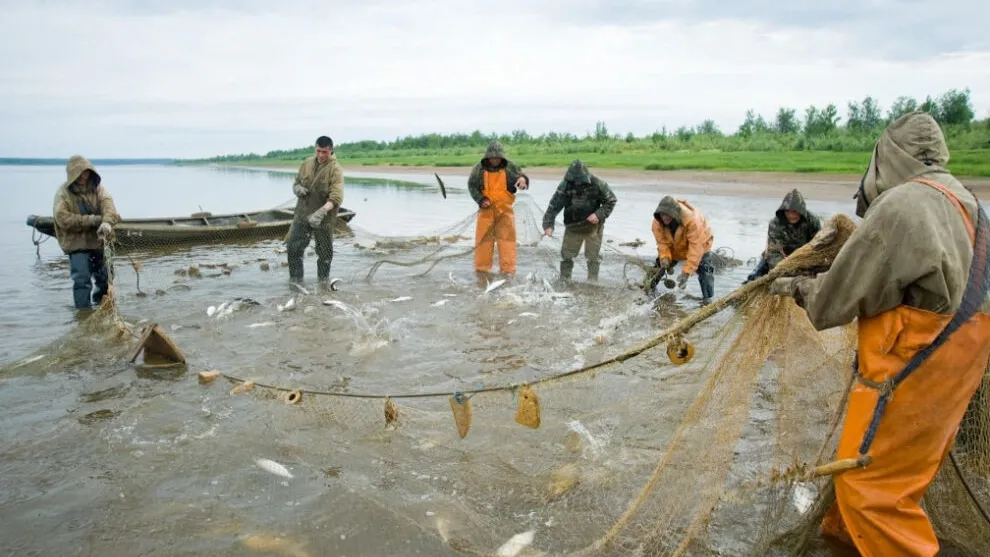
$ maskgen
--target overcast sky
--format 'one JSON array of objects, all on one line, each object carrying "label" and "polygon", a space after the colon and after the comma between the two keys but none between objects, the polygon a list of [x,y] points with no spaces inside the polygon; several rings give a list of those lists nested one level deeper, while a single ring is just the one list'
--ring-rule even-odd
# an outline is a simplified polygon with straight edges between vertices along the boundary
[{"label": "overcast sky", "polygon": [[990,40],[985,28],[990,12],[988,0],[893,1],[571,0],[420,0],[409,2],[374,0],[240,0],[104,1],[0,0],[0,156],[65,157],[78,152],[89,157],[200,157],[306,146],[325,133],[338,142],[443,132],[567,131],[581,135],[603,119],[611,132],[643,134],[713,119],[724,131],[735,131],[749,107],[770,117],[781,105],[798,109],[835,102],[844,117],[847,101],[874,95],[886,109],[897,96],[934,97],[949,89],[970,87],[978,118],[990,116]]}]

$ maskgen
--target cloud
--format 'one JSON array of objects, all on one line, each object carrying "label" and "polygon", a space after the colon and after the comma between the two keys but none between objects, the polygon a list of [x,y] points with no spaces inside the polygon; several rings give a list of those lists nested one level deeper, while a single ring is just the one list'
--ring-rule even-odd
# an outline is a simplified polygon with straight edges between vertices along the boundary
[{"label": "cloud", "polygon": [[712,119],[725,131],[735,130],[749,107],[770,116],[782,105],[798,109],[835,102],[843,115],[847,101],[873,95],[887,107],[899,94],[921,98],[968,86],[980,117],[990,109],[990,75],[976,69],[990,67],[990,51],[978,32],[964,32],[986,18],[988,9],[975,2],[948,1],[938,5],[965,17],[932,18],[918,2],[837,2],[832,4],[751,2],[744,3],[532,0],[509,0],[493,6],[437,0],[413,3],[302,1],[129,2],[106,0],[89,4],[75,2],[11,3],[0,23],[0,52],[5,68],[0,75],[0,156],[63,156],[80,151],[90,156],[208,156],[224,153],[256,152],[307,145],[324,132],[338,140],[383,139],[433,132],[508,131],[518,129],[583,133],[604,119],[612,132],[643,134]]}]

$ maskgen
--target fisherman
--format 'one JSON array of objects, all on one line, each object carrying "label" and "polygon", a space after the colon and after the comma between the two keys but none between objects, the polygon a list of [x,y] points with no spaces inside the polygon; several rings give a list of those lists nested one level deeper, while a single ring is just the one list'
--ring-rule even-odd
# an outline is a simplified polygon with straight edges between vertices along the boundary
[{"label": "fisherman", "polygon": [[685,201],[667,195],[661,200],[653,214],[652,230],[657,243],[658,256],[654,265],[658,271],[652,280],[651,291],[665,274],[672,274],[674,264],[684,261],[677,283],[679,288],[684,289],[690,275],[697,273],[703,299],[701,304],[709,304],[714,295],[714,267],[710,250],[713,243],[713,233],[703,213]]},{"label": "fisherman", "polygon": [[[772,283],[770,292],[793,297],[819,331],[857,321],[858,333],[857,383],[849,395],[847,415],[838,447],[838,459],[872,457],[870,463],[834,476],[836,501],[822,524],[825,533],[854,545],[863,556],[934,556],[940,547],[930,521],[919,503],[951,448],[965,410],[986,373],[990,351],[990,300],[987,282],[987,218],[976,197],[944,168],[950,156],[941,128],[929,114],[917,110],[893,121],[881,135],[856,195],[856,214],[864,220],[843,246],[828,271],[813,277],[779,278]],[[820,237],[834,237],[834,227],[826,226]],[[934,343],[941,343],[927,354],[921,350]],[[938,337],[949,326],[945,339]]]},{"label": "fisherman", "polygon": [[769,223],[766,247],[756,268],[746,279],[745,284],[766,274],[792,252],[809,242],[821,230],[821,223],[819,218],[808,210],[803,196],[798,189],[792,189],[783,199],[774,217]]},{"label": "fisherman", "polygon": [[102,184],[101,176],[87,159],[78,154],[69,158],[66,167],[66,180],[58,189],[54,199],[53,210],[55,232],[60,248],[69,257],[70,273],[73,284],[73,297],[75,309],[88,309],[100,304],[109,290],[109,273],[104,256],[104,240],[109,239],[114,226],[121,221],[110,192]]},{"label": "fisherman", "polygon": [[529,179],[516,164],[506,159],[503,146],[499,141],[492,140],[489,144],[482,160],[473,167],[468,180],[468,188],[471,195],[480,208],[477,216],[475,246],[475,269],[479,276],[487,275],[492,267],[496,242],[497,243],[500,270],[503,275],[513,276],[516,271],[516,234],[513,204],[517,190],[525,190],[529,188]]},{"label": "fisherman", "polygon": [[544,235],[552,236],[556,215],[563,209],[565,229],[561,249],[560,277],[562,281],[570,281],[575,258],[584,244],[588,277],[588,281],[597,281],[601,259],[600,254],[604,230],[605,220],[609,217],[617,202],[617,198],[607,183],[590,172],[582,161],[575,159],[570,165],[548,205],[543,220]]},{"label": "fisherman", "polygon": [[303,256],[312,235],[315,240],[317,259],[317,278],[320,283],[328,281],[333,254],[333,227],[336,216],[343,201],[344,189],[343,169],[335,157],[332,139],[321,135],[316,141],[315,154],[304,160],[300,166],[293,185],[293,192],[298,198],[294,213],[294,219],[290,229],[287,247],[290,281],[299,284],[303,277]]}]

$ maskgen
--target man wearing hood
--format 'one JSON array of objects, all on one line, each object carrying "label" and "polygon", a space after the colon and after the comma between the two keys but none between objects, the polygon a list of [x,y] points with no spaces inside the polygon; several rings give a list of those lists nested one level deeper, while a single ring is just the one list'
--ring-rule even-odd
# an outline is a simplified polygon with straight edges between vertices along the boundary
[{"label": "man wearing hood", "polygon": [[709,303],[714,295],[714,268],[710,250],[713,243],[713,233],[703,213],[685,201],[667,195],[660,201],[653,215],[652,231],[656,240],[658,255],[655,265],[660,271],[657,278],[672,271],[672,266],[678,262],[683,261],[682,271],[677,280],[679,288],[685,288],[688,278],[693,274],[697,273],[704,304]]},{"label": "man wearing hood", "polygon": [[495,248],[497,242],[500,271],[505,275],[514,275],[516,271],[516,232],[513,206],[516,192],[529,188],[529,179],[516,164],[506,159],[503,146],[499,141],[490,141],[482,160],[473,167],[468,180],[468,191],[479,207],[476,225],[475,252],[475,269],[477,273],[489,273],[492,267]]},{"label": "man wearing hood", "polygon": [[109,288],[109,275],[104,256],[104,239],[108,238],[114,226],[121,221],[111,195],[102,182],[101,176],[87,159],[76,154],[68,160],[66,168],[66,181],[58,188],[53,205],[54,226],[57,240],[62,250],[69,258],[74,304],[77,309],[85,309],[101,303]]},{"label": "man wearing hood", "polygon": [[808,210],[802,194],[796,188],[783,197],[781,204],[769,225],[766,248],[756,269],[749,275],[744,283],[754,280],[766,274],[794,251],[809,242],[821,230],[821,223],[819,218]]},{"label": "man wearing hood", "polygon": [[333,255],[333,225],[343,199],[343,169],[335,157],[332,139],[321,135],[316,141],[315,154],[304,160],[300,166],[293,185],[293,193],[298,197],[287,245],[290,282],[301,283],[303,278],[303,255],[312,235],[315,240],[317,257],[317,279],[321,282],[328,281]]},{"label": "man wearing hood", "polygon": [[[858,192],[856,214],[863,219],[826,272],[813,277],[780,278],[771,285],[771,292],[794,297],[818,331],[858,321],[857,382],[851,391],[837,457],[841,459],[870,457],[869,464],[834,476],[836,501],[822,525],[825,532],[855,545],[862,555],[934,556],[940,547],[931,523],[919,503],[950,450],[967,406],[987,372],[990,349],[990,314],[987,217],[974,196],[944,168],[950,157],[941,129],[931,116],[918,110],[893,121],[879,138]],[[826,226],[822,238],[835,233]]]},{"label": "man wearing hood", "polygon": [[575,258],[584,244],[587,263],[588,281],[598,281],[601,247],[605,221],[614,209],[617,199],[607,183],[591,173],[582,161],[575,159],[570,165],[548,205],[543,220],[544,233],[548,236],[552,235],[556,215],[563,209],[565,230],[561,248],[560,278],[565,281],[570,281]]}]

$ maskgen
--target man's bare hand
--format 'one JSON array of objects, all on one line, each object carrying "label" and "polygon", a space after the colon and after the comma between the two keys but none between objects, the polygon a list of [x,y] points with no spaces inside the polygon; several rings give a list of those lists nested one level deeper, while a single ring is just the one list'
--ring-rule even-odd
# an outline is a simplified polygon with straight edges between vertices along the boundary
[{"label": "man's bare hand", "polygon": [[591,223],[592,224],[597,224],[600,222],[596,214],[594,213],[593,213],[587,217],[587,221]]},{"label": "man's bare hand", "polygon": [[522,177],[518,177],[515,183],[515,187],[520,190],[524,190],[528,189],[529,186],[525,178]]},{"label": "man's bare hand", "polygon": [[551,228],[547,228],[545,229],[544,230],[544,235],[547,236],[552,236],[553,229]]}]

